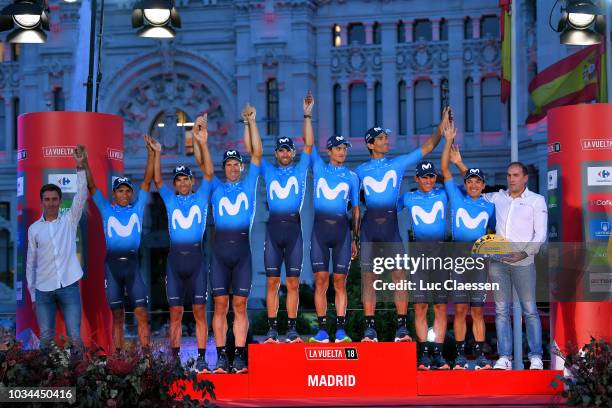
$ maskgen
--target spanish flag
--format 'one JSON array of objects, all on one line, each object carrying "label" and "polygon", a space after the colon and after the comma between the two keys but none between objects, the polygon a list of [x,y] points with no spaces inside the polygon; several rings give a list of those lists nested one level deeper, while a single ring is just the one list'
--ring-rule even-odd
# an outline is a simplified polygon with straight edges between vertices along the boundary
[{"label": "spanish flag", "polygon": [[499,5],[501,9],[500,27],[501,41],[501,102],[506,103],[510,95],[511,83],[511,20],[510,9],[512,0],[500,0]]},{"label": "spanish flag", "polygon": [[605,43],[587,47],[545,69],[534,78],[529,85],[529,93],[535,107],[526,120],[527,123],[534,123],[545,117],[548,110],[555,107],[588,102],[595,100],[599,102],[607,102],[606,58]]}]

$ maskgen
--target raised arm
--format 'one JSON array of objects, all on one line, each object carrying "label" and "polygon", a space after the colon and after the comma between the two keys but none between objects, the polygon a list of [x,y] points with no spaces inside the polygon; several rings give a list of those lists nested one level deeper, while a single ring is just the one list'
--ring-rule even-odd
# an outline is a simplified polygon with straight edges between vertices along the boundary
[{"label": "raised arm", "polygon": [[87,198],[87,173],[90,173],[86,148],[82,145],[78,145],[74,150],[73,155],[76,163],[77,175],[77,192],[73,198],[71,206],[67,213],[67,215],[73,224],[76,225],[80,220]]},{"label": "raised arm", "polygon": [[261,138],[257,127],[256,120],[256,109],[248,104],[246,108],[245,108],[248,124],[250,135],[250,139],[252,148],[251,159],[251,163],[260,166],[263,154],[263,150]]},{"label": "raised arm", "polygon": [[207,143],[208,138],[207,123],[207,113],[202,116],[199,116],[196,120],[193,132],[194,138],[194,151],[198,165],[202,171],[206,180],[211,181],[214,175],[214,168],[211,155]]},{"label": "raised arm", "polygon": [[245,152],[249,154],[250,155],[252,155],[252,149],[251,138],[249,128],[249,124],[246,111],[246,107],[242,110],[241,115],[241,117],[244,125],[243,136],[243,140],[245,147]]},{"label": "raised arm", "polygon": [[303,151],[309,155],[312,151],[314,140],[314,135],[312,123],[312,112],[314,104],[314,98],[309,90],[303,102],[303,111],[304,115],[303,128],[302,132],[304,140],[304,146]]},{"label": "raised arm", "polygon": [[430,137],[421,147],[422,156],[424,157],[436,148],[440,141],[442,136],[443,129],[449,126],[450,121],[449,118],[449,113],[450,107],[446,107],[443,111],[442,117],[441,121]]},{"label": "raised arm", "polygon": [[454,164],[459,170],[461,175],[463,176],[467,173],[468,169],[468,168],[462,161],[461,153],[460,152],[459,145],[455,144],[454,143],[451,147],[450,154],[450,162]]},{"label": "raised arm", "polygon": [[453,175],[449,168],[450,154],[453,142],[457,131],[452,122],[450,122],[450,127],[443,130],[443,132],[445,139],[445,143],[441,159],[441,169],[444,181],[451,180],[453,179]]},{"label": "raised arm", "polygon": [[155,152],[151,146],[149,142],[150,136],[144,134],[144,139],[147,152],[147,159],[143,181],[141,184],[141,188],[143,191],[150,192],[150,187],[151,181],[153,180],[154,174],[155,156]]},{"label": "raised arm", "polygon": [[97,189],[97,188],[94,181],[90,166],[88,166],[84,168],[86,174],[87,186],[89,192],[92,196],[96,193]]},{"label": "raised arm", "polygon": [[152,137],[149,137],[148,142],[147,142],[151,148],[154,152],[154,182],[158,190],[162,187],[164,183],[161,172],[161,144],[156,140]]}]

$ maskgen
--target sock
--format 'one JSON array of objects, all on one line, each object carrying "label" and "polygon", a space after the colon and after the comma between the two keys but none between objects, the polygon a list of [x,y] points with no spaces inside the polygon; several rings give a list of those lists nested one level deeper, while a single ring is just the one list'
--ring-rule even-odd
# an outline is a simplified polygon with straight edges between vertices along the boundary
[{"label": "sock", "polygon": [[327,320],[326,321],[326,316],[319,316],[317,317],[318,321],[319,330],[326,330]]},{"label": "sock", "polygon": [[443,345],[443,343],[433,343],[433,353],[434,355],[438,355],[442,353]]},{"label": "sock", "polygon": [[484,354],[484,341],[480,342],[475,342],[474,347],[474,351],[475,355],[479,356]]},{"label": "sock", "polygon": [[297,318],[288,318],[288,328],[293,329],[297,328],[296,327]]},{"label": "sock", "polygon": [[428,343],[426,342],[418,342],[417,345],[417,353],[420,355],[425,355],[429,353]]},{"label": "sock", "polygon": [[275,317],[273,318],[268,318],[268,325],[270,329],[277,329],[277,318]]},{"label": "sock", "polygon": [[198,357],[206,358],[205,357],[206,349],[204,348],[198,348]]},{"label": "sock", "polygon": [[235,355],[238,356],[244,356],[245,352],[245,347],[236,347],[235,350]]},{"label": "sock", "polygon": [[456,341],[456,349],[458,354],[465,354],[465,341]]},{"label": "sock", "polygon": [[173,356],[177,357],[179,356],[180,348],[181,347],[173,347],[172,350],[172,354]]},{"label": "sock", "polygon": [[397,326],[399,327],[406,326],[406,323],[407,315],[399,315],[398,313],[397,318]]},{"label": "sock", "polygon": [[226,353],[225,346],[221,346],[223,347],[217,347],[217,354],[218,356]]},{"label": "sock", "polygon": [[373,316],[365,316],[366,323],[366,327],[375,327],[375,317]]},{"label": "sock", "polygon": [[344,316],[337,316],[337,329],[344,329],[345,327],[346,317]]}]

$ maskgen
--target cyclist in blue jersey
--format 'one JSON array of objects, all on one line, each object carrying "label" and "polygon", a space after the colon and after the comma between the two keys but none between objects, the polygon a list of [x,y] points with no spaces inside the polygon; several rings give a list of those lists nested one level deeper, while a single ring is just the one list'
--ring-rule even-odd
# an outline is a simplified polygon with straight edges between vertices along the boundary
[{"label": "cyclist in blue jersey", "polygon": [[[185,303],[191,302],[196,326],[196,336],[198,352],[195,368],[200,372],[209,372],[205,356],[207,337],[206,304],[207,298],[207,271],[202,252],[202,241],[205,230],[210,191],[210,184],[205,176],[200,187],[194,192],[195,182],[192,170],[184,165],[176,166],[173,171],[173,191],[165,186],[161,172],[161,145],[152,139],[152,146],[156,150],[155,173],[155,182],[166,208],[170,241],[166,270],[166,291],[170,313],[170,345],[174,356],[179,360],[182,329],[182,320]],[[208,134],[206,116],[197,118],[193,128],[194,151],[206,149],[205,140]],[[196,160],[202,168],[201,155],[196,154]]]},{"label": "cyclist in blue jersey", "polygon": [[[378,341],[375,326],[375,310],[376,298],[374,289],[373,258],[381,254],[381,245],[384,250],[382,255],[393,256],[403,251],[397,220],[397,201],[403,176],[407,168],[411,166],[428,154],[437,146],[441,138],[441,128],[448,120],[448,109],[445,109],[440,123],[430,138],[419,148],[410,153],[391,159],[385,157],[389,151],[389,131],[379,127],[370,128],[365,135],[365,142],[370,153],[371,160],[359,166],[356,170],[365,198],[366,210],[361,223],[361,260],[364,313],[366,320],[366,327],[362,341]],[[406,292],[394,291],[395,303],[398,316],[395,341],[411,341],[406,325],[408,305]],[[391,274],[394,281],[404,280],[404,272],[396,271]]]},{"label": "cyclist in blue jersey", "polygon": [[[447,294],[443,287],[444,282],[448,279],[449,273],[443,267],[432,263],[411,272],[416,288],[412,291],[415,314],[415,326],[417,338],[418,358],[417,368],[426,370],[431,368],[448,369],[449,365],[441,354],[447,326]],[[414,258],[423,255],[432,259],[437,258],[442,247],[440,243],[445,241],[446,225],[447,193],[443,190],[435,187],[437,175],[434,164],[429,161],[422,161],[417,164],[414,179],[418,187],[417,191],[405,193],[398,202],[398,210],[408,209],[412,226],[411,231],[414,242],[410,244],[411,254]],[[433,347],[433,363],[430,357],[430,348],[427,343],[427,335],[428,329],[427,316],[428,304],[431,299],[434,304],[434,323],[435,341]],[[435,284],[442,288],[433,290],[429,289],[428,284]]]},{"label": "cyclist in blue jersey", "polygon": [[[335,292],[336,322],[335,342],[352,342],[345,330],[347,300],[346,283],[351,261],[357,255],[360,217],[359,198],[359,180],[356,174],[344,166],[348,149],[352,144],[342,136],[330,136],[327,142],[329,161],[327,165],[314,148],[312,155],[313,169],[315,218],[311,242],[311,262],[315,280],[315,304],[319,328],[317,334],[310,338],[310,342],[329,343],[329,337],[326,326],[327,302],[326,294],[329,284],[329,262],[331,253],[333,280]],[[351,239],[351,224],[347,215],[349,201],[351,206],[353,235]],[[306,133],[312,133],[312,126],[308,126]]]},{"label": "cyclist in blue jersey", "polygon": [[251,287],[252,276],[249,234],[255,212],[257,182],[262,158],[262,143],[256,123],[256,110],[248,104],[242,112],[243,121],[249,129],[244,131],[246,150],[252,153],[248,174],[243,178],[244,167],[242,155],[236,150],[226,150],[223,156],[223,168],[226,181],[223,182],[213,175],[213,165],[209,150],[204,150],[204,162],[207,169],[206,176],[211,184],[211,197],[215,227],[211,276],[212,292],[214,300],[214,309],[213,326],[218,357],[215,373],[226,373],[230,371],[226,351],[227,317],[231,293],[234,316],[233,328],[236,350],[231,372],[244,373],[248,371],[246,360],[246,341],[248,329],[247,301]]},{"label": "cyclist in blue jersey", "polygon": [[[468,257],[472,246],[475,241],[489,232],[495,231],[495,208],[493,204],[485,200],[481,194],[485,187],[485,178],[483,173],[479,168],[468,169],[464,177],[465,195],[454,182],[452,173],[449,168],[451,153],[455,154],[454,164],[460,165],[461,161],[457,149],[453,149],[453,141],[456,134],[456,128],[452,125],[443,132],[446,142],[442,155],[441,166],[445,187],[450,202],[452,231],[453,241],[465,243],[465,247],[458,248],[457,256]],[[476,369],[491,369],[491,365],[484,355],[485,327],[483,308],[486,296],[486,290],[475,291],[458,290],[453,292],[453,299],[455,306],[454,322],[453,322],[456,345],[457,355],[454,365],[454,369],[465,369],[469,366],[465,355],[466,319],[469,303],[473,320],[472,331],[475,340],[474,351],[476,358]],[[487,272],[485,268],[480,269],[474,268],[463,273],[451,275],[457,282],[475,284],[482,284],[487,283]]]},{"label": "cyclist in blue jersey", "polygon": [[153,177],[153,169],[155,153],[149,144],[149,137],[145,135],[145,141],[147,148],[147,159],[144,178],[136,199],[133,203],[134,187],[130,179],[126,177],[119,177],[114,179],[112,185],[112,202],[108,201],[96,186],[89,168],[87,168],[88,188],[99,211],[102,219],[107,251],[105,258],[105,285],[107,300],[111,309],[113,318],[113,347],[118,351],[124,348],[124,324],[125,318],[124,293],[127,292],[130,303],[133,308],[137,323],[140,342],[143,348],[148,348],[150,339],[150,331],[148,321],[148,299],[147,290],[139,270],[139,262],[138,253],[143,222],[143,215],[145,206],[149,197],[150,184]]},{"label": "cyclist in blue jersey", "polygon": [[[288,317],[288,327],[286,335],[286,342],[303,342],[296,329],[299,294],[299,277],[302,269],[303,253],[303,243],[300,216],[305,190],[305,186],[313,143],[312,134],[304,131],[304,148],[299,162],[294,164],[296,149],[293,140],[288,137],[281,137],[276,140],[275,156],[278,166],[271,165],[266,160],[262,160],[262,170],[265,180],[269,212],[264,249],[264,258],[267,280],[266,302],[269,327],[265,343],[278,343],[277,317],[279,302],[278,292],[280,284],[281,266],[285,264],[287,294],[286,305]],[[304,120],[304,128],[310,126],[314,99],[309,91],[303,102]]]}]

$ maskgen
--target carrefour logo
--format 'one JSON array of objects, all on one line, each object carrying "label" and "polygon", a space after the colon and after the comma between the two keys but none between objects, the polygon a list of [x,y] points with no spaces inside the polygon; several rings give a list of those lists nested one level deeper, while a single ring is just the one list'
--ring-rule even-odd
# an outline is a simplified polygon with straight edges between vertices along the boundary
[{"label": "carrefour logo", "polygon": [[597,173],[599,177],[606,179],[607,178],[610,176],[610,172],[606,170],[603,170]]},{"label": "carrefour logo", "polygon": [[587,167],[588,186],[612,186],[612,166],[601,166],[599,167]]},{"label": "carrefour logo", "polygon": [[48,179],[48,183],[57,185],[61,189],[63,193],[77,193],[77,189],[76,174],[49,174]]}]

